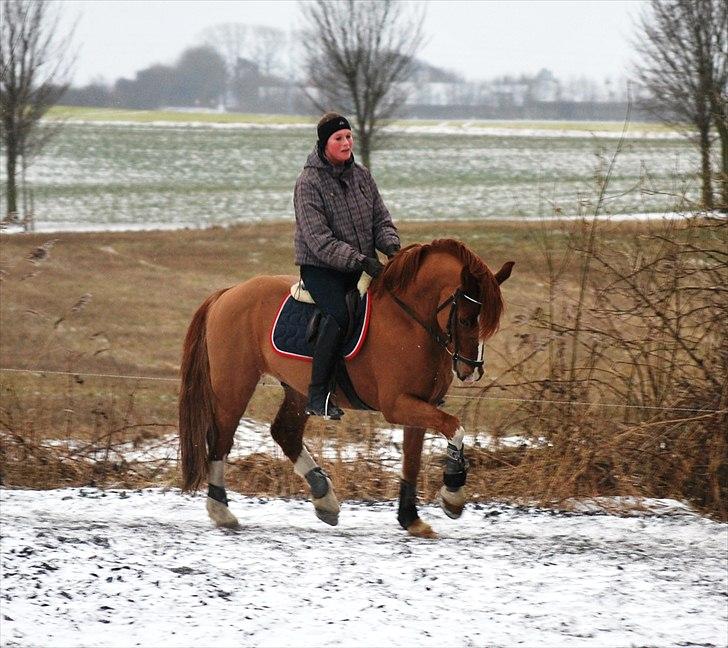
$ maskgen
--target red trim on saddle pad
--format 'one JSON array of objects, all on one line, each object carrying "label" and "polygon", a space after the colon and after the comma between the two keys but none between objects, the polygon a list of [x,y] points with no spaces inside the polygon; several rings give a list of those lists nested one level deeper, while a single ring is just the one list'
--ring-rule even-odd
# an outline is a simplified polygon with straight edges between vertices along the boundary
[{"label": "red trim on saddle pad", "polygon": [[[272,347],[277,354],[289,358],[312,362],[312,357],[298,354],[282,350],[275,345],[274,338],[274,333],[280,316],[288,300],[293,298],[289,293],[283,299],[279,307],[270,331],[269,338]],[[368,333],[371,311],[371,295],[367,290],[367,298],[365,304],[365,310],[364,319],[359,337],[354,347],[351,352],[344,356],[344,360],[351,360],[357,356],[361,349]]]}]

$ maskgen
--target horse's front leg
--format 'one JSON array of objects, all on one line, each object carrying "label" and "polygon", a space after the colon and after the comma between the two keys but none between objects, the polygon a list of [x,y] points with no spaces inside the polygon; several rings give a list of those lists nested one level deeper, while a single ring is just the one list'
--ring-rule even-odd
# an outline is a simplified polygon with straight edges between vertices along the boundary
[{"label": "horse's front leg", "polygon": [[419,537],[436,538],[436,534],[430,525],[420,519],[417,510],[417,484],[421,463],[421,455],[425,431],[425,428],[419,428],[404,426],[403,458],[402,473],[400,484],[398,518],[400,525],[412,535]]},{"label": "horse's front leg", "polygon": [[464,456],[463,443],[464,430],[461,426],[452,439],[448,441],[443,479],[444,483],[440,490],[439,497],[440,504],[446,514],[451,518],[455,519],[461,517],[466,501],[466,497],[464,487],[466,480],[468,468],[468,463]]},{"label": "horse's front leg", "polygon": [[[432,404],[410,395],[402,394],[389,404],[383,404],[382,413],[389,422],[402,424],[414,428],[431,428],[443,434],[448,439],[447,455],[444,474],[444,483],[439,495],[440,504],[447,515],[452,518],[458,518],[462,513],[466,501],[464,487],[467,470],[467,463],[464,457],[463,448],[464,429],[460,425],[459,419],[438,409]],[[400,506],[402,499],[401,489]],[[419,469],[419,457],[417,471]]]}]

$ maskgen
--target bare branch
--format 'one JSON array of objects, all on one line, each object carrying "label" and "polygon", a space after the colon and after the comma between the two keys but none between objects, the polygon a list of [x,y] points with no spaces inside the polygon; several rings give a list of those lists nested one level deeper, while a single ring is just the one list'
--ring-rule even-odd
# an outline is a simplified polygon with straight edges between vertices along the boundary
[{"label": "bare branch", "polygon": [[336,110],[354,117],[363,164],[370,167],[370,155],[381,134],[381,128],[387,120],[394,116],[407,98],[406,84],[413,71],[414,58],[422,43],[423,6],[392,0],[342,0],[335,2],[317,0],[300,5],[308,27],[303,40],[305,81],[303,91],[318,111]]},{"label": "bare branch", "polygon": [[41,0],[2,0],[0,27],[0,138],[6,153],[6,171],[7,219],[16,219],[18,211],[16,177],[19,157],[24,170],[57,129],[39,129],[39,122],[51,106],[55,104],[67,88],[70,71],[74,58],[69,49],[74,27],[64,34],[60,28],[60,4]]}]

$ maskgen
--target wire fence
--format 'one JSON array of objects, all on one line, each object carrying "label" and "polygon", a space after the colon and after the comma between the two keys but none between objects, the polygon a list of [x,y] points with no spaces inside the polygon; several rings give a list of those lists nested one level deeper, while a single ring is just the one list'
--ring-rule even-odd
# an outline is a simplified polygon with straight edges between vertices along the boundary
[{"label": "wire fence", "polygon": [[[526,398],[460,394],[447,394],[448,399],[529,403],[536,403],[590,407],[668,411],[687,412],[709,414],[718,414],[728,411],[724,409],[712,409],[681,407],[673,407],[642,405],[622,403],[607,403],[596,401],[555,400],[547,399],[532,399]],[[143,381],[180,382],[178,377],[164,377],[118,374],[50,370],[42,369],[35,369],[0,367],[0,372],[13,373],[82,377]],[[281,383],[261,381],[258,386],[265,387],[279,387]],[[472,387],[463,387],[460,389],[472,389]]]}]

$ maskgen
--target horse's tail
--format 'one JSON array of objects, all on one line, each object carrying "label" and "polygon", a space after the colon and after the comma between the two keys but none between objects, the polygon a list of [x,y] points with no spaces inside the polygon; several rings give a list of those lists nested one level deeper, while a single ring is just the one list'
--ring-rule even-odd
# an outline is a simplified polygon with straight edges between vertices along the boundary
[{"label": "horse's tail", "polygon": [[211,384],[206,337],[206,324],[208,311],[210,307],[227,288],[216,292],[207,298],[195,313],[187,331],[183,349],[181,365],[181,381],[179,399],[179,428],[180,458],[183,480],[182,487],[183,491],[195,491],[207,476],[208,464],[208,452],[207,443],[212,441],[218,436],[214,415],[214,397]]}]

